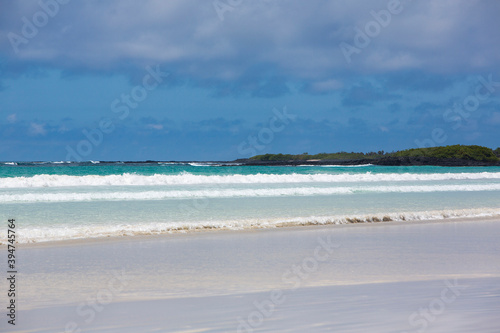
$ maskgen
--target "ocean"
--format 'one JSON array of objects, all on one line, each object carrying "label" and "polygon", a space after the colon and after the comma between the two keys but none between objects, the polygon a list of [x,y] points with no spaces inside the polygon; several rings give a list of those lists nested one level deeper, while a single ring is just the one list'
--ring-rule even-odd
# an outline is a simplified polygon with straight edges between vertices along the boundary
[{"label": "ocean", "polygon": [[[407,221],[469,217],[500,216],[500,167],[449,167],[419,166],[397,167],[367,165],[355,166],[249,166],[239,164],[154,162],[146,163],[100,162],[80,163],[58,162],[0,162],[0,209],[3,220],[15,218],[17,241],[23,243],[119,236],[150,235],[211,230],[266,228],[320,224],[369,223],[388,221]],[[3,227],[0,231],[0,243],[6,244],[7,230]]]}]

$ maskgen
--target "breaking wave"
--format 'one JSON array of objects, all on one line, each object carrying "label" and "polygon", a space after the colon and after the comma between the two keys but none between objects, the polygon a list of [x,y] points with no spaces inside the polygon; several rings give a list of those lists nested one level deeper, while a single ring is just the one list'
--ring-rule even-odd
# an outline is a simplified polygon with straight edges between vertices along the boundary
[{"label": "breaking wave", "polygon": [[452,180],[476,180],[483,179],[500,180],[500,172],[462,173],[438,173],[426,174],[404,173],[368,173],[352,174],[346,173],[338,174],[263,174],[243,175],[239,174],[227,175],[197,175],[189,173],[174,175],[155,174],[151,175],[141,175],[128,173],[116,175],[88,175],[82,176],[41,174],[30,177],[13,177],[0,179],[0,188],[22,188],[55,187],[98,186],[135,186],[209,184],[250,184],[295,183],[321,183],[361,182],[396,181],[429,181]]},{"label": "breaking wave", "polygon": [[[173,233],[209,230],[213,229],[218,230],[236,230],[301,226],[361,223],[372,223],[394,221],[401,223],[415,221],[436,220],[466,218],[496,217],[500,216],[500,209],[467,209],[465,210],[452,210],[417,212],[390,213],[370,215],[356,215],[314,216],[290,218],[258,219],[215,221],[147,223],[139,224],[73,226],[20,229],[19,235],[17,239],[19,243],[28,243],[80,239],[128,236],[169,234]],[[0,244],[5,244],[7,240],[5,231],[0,231]]]},{"label": "breaking wave", "polygon": [[350,187],[305,187],[258,189],[226,189],[192,190],[148,191],[87,192],[69,193],[65,192],[57,193],[35,193],[13,194],[4,194],[0,195],[0,203],[57,202],[103,201],[122,200],[150,200],[173,199],[200,198],[223,198],[246,197],[266,197],[289,196],[333,195],[338,194],[371,193],[390,193],[439,192],[466,191],[470,192],[475,191],[500,191],[500,184],[486,184],[484,185],[425,185],[403,186],[374,186],[368,187],[364,186]]}]

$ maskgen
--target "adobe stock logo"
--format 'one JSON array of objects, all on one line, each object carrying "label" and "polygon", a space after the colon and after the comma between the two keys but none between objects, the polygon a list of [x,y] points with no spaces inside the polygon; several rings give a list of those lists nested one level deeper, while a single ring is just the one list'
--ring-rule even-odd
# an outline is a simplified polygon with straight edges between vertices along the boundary
[{"label": "adobe stock logo", "polygon": [[269,119],[268,126],[261,128],[257,134],[258,135],[249,135],[246,140],[240,143],[237,148],[239,155],[250,156],[255,155],[257,151],[261,151],[269,144],[273,141],[275,137],[275,133],[278,133],[284,130],[286,126],[290,124],[290,121],[294,121],[297,117],[296,115],[287,113],[286,105],[281,112],[277,109],[273,109],[274,116]]},{"label": "adobe stock logo", "polygon": [[[445,110],[442,116],[443,120],[447,123],[453,123],[452,129],[455,131],[461,128],[468,118],[480,108],[482,104],[487,103],[493,93],[497,92],[500,87],[500,81],[494,81],[492,73],[486,77],[481,75],[477,77],[478,82],[473,92],[468,95],[459,103],[454,103],[453,108],[449,108]],[[415,138],[414,142],[418,148],[434,147],[438,145],[442,145],[448,138],[446,130],[440,127],[436,127],[431,132],[429,137],[421,140]]]},{"label": "adobe stock logo", "polygon": [[213,2],[213,6],[218,16],[221,21],[224,21],[224,15],[226,11],[233,11],[235,8],[243,3],[243,0],[224,0],[226,1],[218,0],[214,0]]},{"label": "adobe stock logo", "polygon": [[291,284],[283,289],[273,289],[269,294],[269,296],[261,301],[255,300],[253,303],[255,309],[249,313],[246,317],[237,316],[238,325],[236,329],[236,333],[252,333],[264,324],[265,320],[270,319],[281,304],[282,305],[290,294],[302,286],[309,276],[317,272],[321,264],[330,260],[335,250],[339,248],[340,244],[336,242],[335,243],[329,234],[327,237],[318,237],[318,244],[315,248],[313,254],[294,264],[282,274],[282,280],[283,284]]},{"label": "adobe stock logo", "polygon": [[7,36],[12,47],[16,54],[19,53],[19,45],[26,44],[38,35],[39,29],[45,27],[49,23],[50,19],[55,17],[59,13],[60,5],[65,5],[71,0],[51,0],[45,1],[41,0],[37,3],[42,10],[35,12],[30,21],[25,15],[21,19],[23,25],[21,29],[21,35],[12,32],[8,32]]},{"label": "adobe stock logo", "polygon": [[[154,90],[162,83],[164,79],[171,74],[161,71],[160,66],[157,64],[155,68],[146,65],[146,72],[148,73],[143,76],[142,83],[135,86],[131,89],[129,93],[122,93],[119,98],[115,98],[110,105],[111,112],[116,114],[119,120],[124,120],[129,117],[131,109],[136,109],[148,96],[150,92]],[[82,139],[76,144],[75,149],[68,145],[66,147],[67,154],[65,160],[81,162],[92,153],[93,149],[101,145],[104,139],[105,134],[110,134],[114,131],[116,127],[112,120],[108,118],[104,118],[98,122],[98,127],[90,130],[83,128],[82,133],[86,139]]]},{"label": "adobe stock logo", "polygon": [[86,301],[79,304],[75,311],[78,316],[78,319],[74,321],[70,321],[66,323],[64,333],[80,333],[84,331],[84,327],[90,324],[95,320],[99,313],[103,312],[105,306],[115,301],[118,295],[124,291],[125,287],[127,287],[132,277],[126,274],[125,270],[123,268],[119,275],[118,272],[113,272],[113,276],[109,279],[106,287],[97,291],[94,296],[89,297]]},{"label": "adobe stock logo", "polygon": [[457,299],[468,286],[458,284],[458,280],[456,277],[453,281],[445,280],[445,286],[441,291],[440,296],[434,298],[425,306],[419,308],[418,311],[413,312],[408,318],[409,325],[415,328],[413,331],[406,331],[401,333],[408,333],[413,332],[422,333],[426,331],[428,327],[438,319],[438,317],[442,315],[451,304],[457,300]]},{"label": "adobe stock logo", "polygon": [[361,53],[361,50],[369,46],[372,40],[380,35],[383,28],[387,28],[392,21],[393,16],[398,15],[403,11],[404,7],[400,0],[390,0],[387,4],[387,9],[383,9],[378,11],[371,10],[370,14],[373,18],[373,20],[368,21],[364,26],[363,30],[357,27],[354,28],[355,34],[352,45],[346,42],[340,42],[339,47],[347,63],[351,64],[353,54],[357,54]]}]

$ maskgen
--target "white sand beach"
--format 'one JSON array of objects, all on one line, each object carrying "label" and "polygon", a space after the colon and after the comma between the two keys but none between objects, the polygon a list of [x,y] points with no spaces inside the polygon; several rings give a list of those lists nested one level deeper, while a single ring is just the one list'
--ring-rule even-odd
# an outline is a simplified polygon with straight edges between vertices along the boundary
[{"label": "white sand beach", "polygon": [[[183,234],[28,244],[18,245],[18,309],[15,327],[2,320],[0,326],[2,332],[324,332],[499,332],[500,324],[497,318],[500,307],[500,219],[477,219],[409,222],[391,222],[233,231],[200,232]],[[3,279],[2,290],[8,287]]]},{"label": "white sand beach", "polygon": [[500,18],[500,0],[479,1],[385,0],[209,0],[105,0],[0,0],[0,145],[0,333],[135,333],[170,332],[193,333],[235,332],[310,333],[500,333]]}]

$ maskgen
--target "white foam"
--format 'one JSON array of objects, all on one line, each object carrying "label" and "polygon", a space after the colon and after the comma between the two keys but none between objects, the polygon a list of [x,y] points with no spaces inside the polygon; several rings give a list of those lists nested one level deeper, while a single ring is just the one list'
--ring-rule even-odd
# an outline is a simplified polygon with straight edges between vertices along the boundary
[{"label": "white foam", "polygon": [[302,165],[297,165],[297,167],[328,167],[345,168],[358,167],[362,167],[373,166],[373,164],[369,164],[351,165],[316,165],[300,164]]},{"label": "white foam", "polygon": [[263,174],[243,175],[239,174],[229,175],[197,175],[185,172],[177,175],[156,174],[152,175],[124,174],[102,176],[98,175],[75,176],[67,175],[53,175],[43,174],[30,177],[22,177],[0,178],[0,188],[24,188],[47,187],[94,186],[142,186],[196,184],[252,184],[307,183],[368,182],[391,181],[424,181],[457,180],[500,179],[500,172],[462,173],[434,173],[430,174],[398,173],[376,174],[368,172],[357,174],[350,173],[334,174]]},{"label": "white foam", "polygon": [[[341,224],[356,223],[367,223],[385,221],[410,221],[451,219],[456,218],[500,217],[500,209],[483,209],[452,210],[417,212],[395,212],[370,215],[344,215],[322,216],[310,216],[291,218],[257,219],[217,221],[182,222],[155,223],[108,225],[86,225],[58,227],[26,228],[19,227],[19,235],[17,239],[18,243],[26,243],[90,238],[147,235],[164,234],[205,230],[210,229],[229,229],[236,230],[260,228],[270,228],[291,226]],[[7,240],[5,229],[0,231],[0,244],[5,244]]]},{"label": "white foam", "polygon": [[426,192],[500,191],[500,184],[487,184],[485,185],[426,185],[404,186],[338,187],[305,187],[283,188],[251,189],[227,189],[193,190],[149,191],[82,192],[40,193],[8,194],[4,194],[0,195],[0,203],[60,202],[103,201],[146,200],[178,199],[193,198],[224,198],[247,197],[267,197],[290,196],[307,196],[364,193],[403,193]]},{"label": "white foam", "polygon": [[362,164],[358,165],[318,165],[321,167],[362,167],[373,166],[373,164]]},{"label": "white foam", "polygon": [[211,166],[214,164],[203,163],[199,163],[191,162],[193,163],[188,163],[188,165],[193,166]]},{"label": "white foam", "polygon": [[238,166],[243,164],[237,163],[221,163],[205,162],[203,163],[191,162],[186,164],[197,167],[210,167],[229,166]]}]

